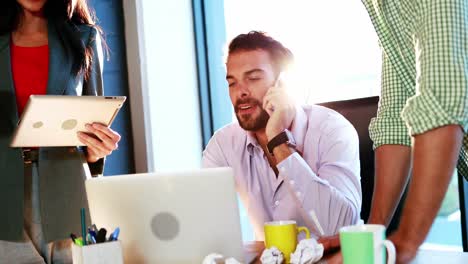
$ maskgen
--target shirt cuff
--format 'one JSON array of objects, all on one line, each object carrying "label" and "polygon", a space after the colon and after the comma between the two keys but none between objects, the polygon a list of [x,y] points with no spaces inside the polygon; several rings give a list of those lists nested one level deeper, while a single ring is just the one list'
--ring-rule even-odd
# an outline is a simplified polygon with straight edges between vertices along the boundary
[{"label": "shirt cuff", "polygon": [[103,174],[104,166],[104,158],[102,158],[97,161],[93,163],[89,163],[88,161],[88,167],[89,165],[90,172],[92,176],[95,176]]},{"label": "shirt cuff", "polygon": [[295,193],[300,202],[302,202],[307,193],[306,193],[313,181],[318,182],[322,184],[328,185],[328,183],[317,176],[312,170],[305,160],[296,152],[294,152],[288,157],[276,165],[279,172],[279,177],[283,178],[284,180],[290,187]]},{"label": "shirt cuff", "polygon": [[395,145],[400,145],[411,146],[411,138],[408,133],[407,128],[403,120],[399,117],[376,117],[371,120],[369,127],[369,136],[373,142],[373,146],[374,150],[379,146],[388,144]]},{"label": "shirt cuff", "polygon": [[[88,166],[90,170],[91,175],[94,176],[102,175],[104,170],[105,158],[106,157],[102,158],[93,163],[87,162]],[[83,153],[86,158],[87,155],[87,147],[80,147],[84,153]]]},{"label": "shirt cuff", "polygon": [[[464,103],[456,99],[452,100],[456,102],[451,105],[444,106],[444,103],[440,102],[437,97],[431,93],[427,92],[425,94],[421,94],[409,99],[407,106],[403,109],[402,116],[408,126],[410,135],[416,135],[421,134],[436,128],[448,125],[460,125],[466,134],[468,131],[468,111],[466,111]],[[463,108],[463,110],[457,111],[458,108]]]}]

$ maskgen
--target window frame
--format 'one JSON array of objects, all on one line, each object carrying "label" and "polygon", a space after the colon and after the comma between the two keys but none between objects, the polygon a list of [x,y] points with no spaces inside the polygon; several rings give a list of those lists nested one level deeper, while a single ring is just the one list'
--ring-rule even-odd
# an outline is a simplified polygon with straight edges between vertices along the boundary
[{"label": "window frame", "polygon": [[227,124],[231,123],[233,114],[225,77],[225,67],[223,59],[224,53],[223,48],[226,42],[226,35],[224,13],[224,1],[214,1],[192,0],[196,53],[198,72],[199,98],[201,122],[202,122],[202,136],[203,148],[208,144],[209,140],[215,131]]}]

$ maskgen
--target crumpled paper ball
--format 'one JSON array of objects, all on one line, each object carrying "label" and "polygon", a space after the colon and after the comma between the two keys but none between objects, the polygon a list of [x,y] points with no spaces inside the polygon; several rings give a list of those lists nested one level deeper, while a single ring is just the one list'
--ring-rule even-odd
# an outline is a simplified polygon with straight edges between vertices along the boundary
[{"label": "crumpled paper ball", "polygon": [[217,253],[213,253],[206,256],[203,261],[202,264],[216,264],[220,263],[231,264],[243,264],[236,260],[237,259],[231,258],[225,259],[223,255]]},{"label": "crumpled paper ball", "polygon": [[225,260],[225,264],[243,264],[241,263],[235,259],[233,258],[229,258]]},{"label": "crumpled paper ball", "polygon": [[284,257],[282,253],[279,249],[275,247],[270,247],[272,248],[265,249],[262,254],[260,259],[262,264],[282,264],[284,259]]},{"label": "crumpled paper ball", "polygon": [[323,256],[324,248],[322,244],[318,243],[316,239],[310,238],[312,239],[307,239],[301,240],[299,244],[298,244],[294,253],[291,253],[291,258],[290,260],[291,264],[311,264],[316,262],[320,260]]},{"label": "crumpled paper ball", "polygon": [[204,259],[202,263],[203,264],[216,264],[216,260],[220,259],[218,260],[224,259],[223,255],[216,253],[214,253],[207,255]]}]

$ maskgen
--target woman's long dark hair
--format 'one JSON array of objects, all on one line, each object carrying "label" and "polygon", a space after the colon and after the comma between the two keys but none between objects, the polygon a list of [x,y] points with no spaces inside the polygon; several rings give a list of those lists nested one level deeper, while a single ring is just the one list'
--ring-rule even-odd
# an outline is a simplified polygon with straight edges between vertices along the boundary
[{"label": "woman's long dark hair", "polygon": [[[97,29],[99,34],[102,34],[100,27],[96,26],[94,12],[89,8],[86,0],[48,0],[45,4],[44,9],[44,13],[49,23],[53,23],[59,33],[59,38],[70,46],[73,60],[72,72],[75,76],[80,73],[84,73],[85,78],[88,76],[93,56],[93,52],[91,48],[86,46],[88,44],[81,41],[78,31],[77,25],[87,25],[92,26]],[[0,35],[9,34],[17,29],[20,22],[22,9],[16,0],[0,0]]]}]

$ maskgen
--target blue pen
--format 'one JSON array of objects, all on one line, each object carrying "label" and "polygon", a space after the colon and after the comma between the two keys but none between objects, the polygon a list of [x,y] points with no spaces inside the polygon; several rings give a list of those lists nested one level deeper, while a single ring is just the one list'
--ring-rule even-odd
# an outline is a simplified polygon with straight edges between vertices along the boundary
[{"label": "blue pen", "polygon": [[97,235],[96,231],[89,229],[88,228],[88,232],[91,236],[92,237],[93,237],[95,241],[97,236]]},{"label": "blue pen", "polygon": [[91,230],[97,232],[98,230],[95,224],[93,224],[89,227],[88,228],[89,232]]},{"label": "blue pen", "polygon": [[120,232],[120,228],[118,227],[117,227],[114,232],[110,235],[109,240],[110,241],[117,241],[118,239],[118,237]]},{"label": "blue pen", "polygon": [[91,244],[96,244],[96,240],[95,239],[92,235],[88,233],[87,237]]}]

